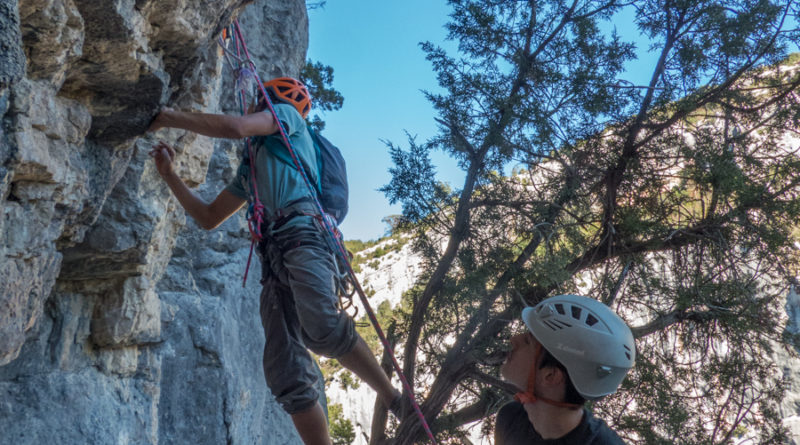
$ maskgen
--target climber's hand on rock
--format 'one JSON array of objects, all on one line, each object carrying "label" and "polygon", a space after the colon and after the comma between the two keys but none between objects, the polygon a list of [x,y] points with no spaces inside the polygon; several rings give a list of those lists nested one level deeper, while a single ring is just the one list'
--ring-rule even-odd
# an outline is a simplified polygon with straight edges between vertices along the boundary
[{"label": "climber's hand on rock", "polygon": [[174,110],[172,108],[164,107],[155,117],[151,123],[147,131],[150,132],[154,132],[162,128],[169,127],[168,123],[170,115]]},{"label": "climber's hand on rock", "polygon": [[172,163],[175,158],[175,150],[169,145],[163,141],[159,141],[149,153],[150,156],[154,158],[157,170],[162,177],[165,177],[173,173]]}]

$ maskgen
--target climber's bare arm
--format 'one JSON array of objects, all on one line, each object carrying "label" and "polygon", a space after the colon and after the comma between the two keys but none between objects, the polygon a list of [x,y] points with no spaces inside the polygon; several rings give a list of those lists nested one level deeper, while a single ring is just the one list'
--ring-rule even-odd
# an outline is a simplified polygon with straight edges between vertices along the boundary
[{"label": "climber's bare arm", "polygon": [[232,116],[221,114],[196,113],[176,111],[165,107],[156,117],[147,130],[152,132],[162,128],[177,128],[186,130],[211,137],[237,139],[259,135],[269,135],[278,131],[278,127],[273,117],[270,113],[259,112],[247,114],[242,116]]},{"label": "climber's bare arm", "polygon": [[157,144],[149,154],[155,159],[157,170],[187,213],[204,229],[209,230],[214,229],[245,205],[246,201],[224,189],[210,204],[195,195],[174,171],[172,167],[172,162],[175,156],[174,149],[162,141]]}]

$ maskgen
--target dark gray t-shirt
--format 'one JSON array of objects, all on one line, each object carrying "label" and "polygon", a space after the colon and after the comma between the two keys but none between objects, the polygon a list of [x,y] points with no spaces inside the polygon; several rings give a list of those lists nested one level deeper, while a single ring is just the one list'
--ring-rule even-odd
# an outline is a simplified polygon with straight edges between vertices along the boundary
[{"label": "dark gray t-shirt", "polygon": [[612,430],[600,419],[594,417],[589,411],[584,409],[584,417],[578,426],[563,437],[556,439],[543,439],[535,430],[522,404],[518,402],[510,402],[502,407],[497,415],[495,436],[497,445],[625,445],[616,433]]}]

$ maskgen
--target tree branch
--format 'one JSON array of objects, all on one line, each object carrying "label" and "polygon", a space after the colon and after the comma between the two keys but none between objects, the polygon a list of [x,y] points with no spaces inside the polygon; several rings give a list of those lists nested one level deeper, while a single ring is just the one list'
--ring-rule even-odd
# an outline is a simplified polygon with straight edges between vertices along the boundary
[{"label": "tree branch", "polygon": [[692,321],[698,323],[707,323],[716,319],[722,311],[721,308],[702,311],[696,311],[676,310],[672,312],[661,315],[644,325],[630,328],[635,338],[641,338],[656,332],[664,330],[668,327],[683,321]]},{"label": "tree branch", "polygon": [[614,287],[609,295],[602,301],[608,306],[612,306],[621,288],[624,281],[627,276],[633,261],[629,261],[624,267]]},{"label": "tree branch", "polygon": [[434,431],[439,432],[441,431],[452,430],[468,423],[472,423],[485,418],[489,412],[499,401],[495,394],[490,391],[485,391],[477,401],[471,405],[464,407],[453,413],[441,417],[437,419],[433,426]]},{"label": "tree branch", "polygon": [[477,369],[472,369],[468,375],[469,377],[491,386],[500,389],[510,396],[512,396],[521,390],[510,383],[490,375],[482,372]]},{"label": "tree branch", "polygon": [[[404,351],[404,364],[403,371],[413,389],[415,372],[417,345],[428,308],[434,296],[441,290],[445,277],[452,265],[461,243],[467,234],[470,210],[470,203],[478,174],[483,168],[483,161],[490,148],[495,145],[497,140],[511,121],[513,106],[517,103],[519,95],[538,54],[556,37],[571,19],[579,0],[575,0],[570,8],[563,16],[558,26],[538,47],[530,56],[526,57],[506,98],[499,108],[500,119],[496,121],[490,120],[490,129],[470,164],[455,214],[453,229],[446,249],[421,296],[414,306]],[[530,46],[534,23],[530,23],[527,30],[530,34],[526,48]],[[534,14],[530,14],[533,21]]]}]

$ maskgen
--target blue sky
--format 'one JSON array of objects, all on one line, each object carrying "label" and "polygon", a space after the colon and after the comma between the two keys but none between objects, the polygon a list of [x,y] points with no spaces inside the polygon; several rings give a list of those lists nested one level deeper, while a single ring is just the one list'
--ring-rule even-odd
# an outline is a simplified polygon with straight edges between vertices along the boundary
[{"label": "blue sky", "polygon": [[[443,27],[448,18],[449,8],[444,0],[367,1],[331,0],[321,9],[309,10],[310,34],[308,58],[334,67],[334,87],[344,95],[343,109],[321,115],[326,122],[325,135],[341,149],[347,164],[350,189],[350,210],[341,228],[346,239],[376,239],[384,234],[386,225],[380,221],[384,216],[401,213],[400,205],[390,206],[384,194],[376,190],[389,182],[391,161],[385,141],[406,146],[406,130],[423,141],[435,134],[434,110],[420,90],[437,88],[436,78],[419,45],[421,41],[443,42],[446,34]],[[462,178],[453,163],[442,156],[435,159],[438,165],[442,165],[440,179],[453,182]]]},{"label": "blue sky", "polygon": [[[378,189],[390,181],[389,169],[392,165],[385,140],[407,147],[407,132],[423,141],[434,135],[436,128],[433,108],[420,91],[438,89],[435,75],[418,43],[430,40],[450,50],[456,48],[454,43],[445,41],[449,7],[444,0],[406,0],[402,1],[372,0],[330,0],[323,8],[309,10],[309,58],[334,67],[333,86],[345,96],[342,109],[321,115],[327,124],[324,134],[341,149],[347,164],[350,189],[350,211],[341,227],[346,239],[377,239],[385,233],[386,225],[380,220],[387,215],[402,213],[399,205],[392,206]],[[652,60],[647,54],[648,42],[639,40],[640,59],[629,64],[628,79],[638,83],[646,83]],[[463,176],[452,160],[437,152],[432,158],[438,169],[438,179],[459,187]],[[636,30],[623,25],[632,23],[632,18],[621,16],[614,21],[624,40],[638,38]]]}]

